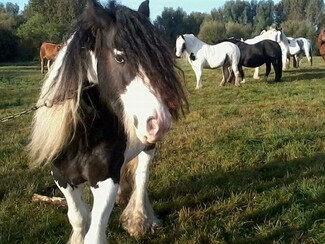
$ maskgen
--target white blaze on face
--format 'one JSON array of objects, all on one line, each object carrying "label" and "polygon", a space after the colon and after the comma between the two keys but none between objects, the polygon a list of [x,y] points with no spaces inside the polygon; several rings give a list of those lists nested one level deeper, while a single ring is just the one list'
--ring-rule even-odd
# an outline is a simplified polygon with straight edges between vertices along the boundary
[{"label": "white blaze on face", "polygon": [[128,135],[132,134],[135,129],[136,135],[143,144],[153,143],[161,139],[167,133],[171,126],[172,117],[167,108],[154,94],[150,88],[150,83],[144,73],[142,76],[137,75],[126,88],[126,92],[120,96],[124,107],[124,112],[125,116],[124,121],[127,132]]},{"label": "white blaze on face", "polygon": [[185,40],[180,36],[179,36],[176,41],[176,55],[177,57],[181,57],[183,53],[182,54],[183,45],[185,44]]}]

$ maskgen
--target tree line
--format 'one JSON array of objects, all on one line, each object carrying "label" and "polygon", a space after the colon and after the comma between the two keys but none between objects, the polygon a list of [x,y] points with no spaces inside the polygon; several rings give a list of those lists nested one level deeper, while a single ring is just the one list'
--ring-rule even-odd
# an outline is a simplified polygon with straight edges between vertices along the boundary
[{"label": "tree line", "polygon": [[[212,9],[210,13],[203,13],[197,12],[187,13],[180,7],[176,9],[166,7],[158,17],[152,22],[165,38],[172,48],[178,34],[191,33],[208,43],[212,43],[218,40],[230,37],[241,38],[250,38],[257,35],[264,29],[274,24],[281,26],[287,36],[296,37],[305,37],[311,39],[314,44],[314,52],[318,53],[315,43],[317,35],[321,29],[325,27],[325,9],[323,0],[283,0],[276,4],[271,0],[253,0],[249,1],[229,0],[221,7]],[[0,62],[31,60],[38,58],[38,53],[41,42],[45,41],[57,43],[62,42],[71,25],[83,11],[87,0],[30,0],[21,12],[19,6],[10,2],[0,5]]]}]

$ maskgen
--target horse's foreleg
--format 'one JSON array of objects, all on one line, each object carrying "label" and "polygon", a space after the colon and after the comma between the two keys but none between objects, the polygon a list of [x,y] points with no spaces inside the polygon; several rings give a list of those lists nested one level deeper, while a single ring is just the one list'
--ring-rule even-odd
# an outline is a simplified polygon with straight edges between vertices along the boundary
[{"label": "horse's foreleg", "polygon": [[203,86],[201,78],[202,74],[202,68],[199,68],[193,67],[194,72],[195,72],[197,82],[196,84],[196,88],[194,89],[199,89]]},{"label": "horse's foreleg", "polygon": [[84,242],[86,244],[103,244],[107,242],[106,230],[108,221],[113,208],[118,188],[118,184],[114,182],[112,178],[108,178],[103,181],[97,182],[96,186],[90,188],[93,195],[93,206],[91,214],[91,223],[88,231],[86,234]]},{"label": "horse's foreleg", "polygon": [[311,67],[312,65],[312,55],[311,51],[309,52],[307,52],[306,50],[305,55],[310,65]]},{"label": "horse's foreleg", "polygon": [[51,62],[50,60],[47,60],[47,70],[49,71],[50,70],[50,66]]},{"label": "horse's foreleg", "polygon": [[44,61],[45,60],[41,59],[41,73],[44,73]]},{"label": "horse's foreleg", "polygon": [[254,72],[253,79],[260,79],[259,75],[259,71],[260,67],[256,67]]},{"label": "horse's foreleg", "polygon": [[58,187],[61,191],[65,197],[68,207],[68,213],[67,213],[69,221],[72,227],[72,233],[70,238],[69,243],[78,244],[83,244],[85,235],[87,231],[89,224],[89,212],[88,207],[82,198],[82,185],[76,186],[71,186],[67,183],[62,181],[62,176],[54,169],[52,172],[53,177]]},{"label": "horse's foreleg", "polygon": [[123,226],[128,232],[131,236],[138,237],[142,236],[149,231],[153,232],[160,225],[160,221],[156,217],[153,209],[149,201],[147,190],[148,181],[149,177],[149,166],[153,159],[155,152],[155,148],[149,150],[141,152],[138,156],[138,160],[132,162],[134,165],[129,166],[134,174],[134,182],[133,191],[127,206],[126,207],[121,216],[121,221]]},{"label": "horse's foreleg", "polygon": [[299,68],[299,57],[296,53],[293,57],[293,67],[295,68]]}]

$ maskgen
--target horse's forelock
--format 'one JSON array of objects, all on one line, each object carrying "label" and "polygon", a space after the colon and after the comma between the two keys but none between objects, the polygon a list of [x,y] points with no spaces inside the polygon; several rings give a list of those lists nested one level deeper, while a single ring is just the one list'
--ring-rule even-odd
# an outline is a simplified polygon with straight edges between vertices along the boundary
[{"label": "horse's forelock", "polygon": [[115,45],[123,50],[129,61],[136,65],[141,66],[148,78],[152,87],[156,93],[168,107],[173,117],[177,120],[179,110],[184,111],[187,106],[187,100],[181,84],[179,75],[175,70],[179,70],[175,64],[172,52],[161,38],[158,32],[154,28],[148,19],[141,14],[126,8],[121,8],[116,14],[116,30]]}]

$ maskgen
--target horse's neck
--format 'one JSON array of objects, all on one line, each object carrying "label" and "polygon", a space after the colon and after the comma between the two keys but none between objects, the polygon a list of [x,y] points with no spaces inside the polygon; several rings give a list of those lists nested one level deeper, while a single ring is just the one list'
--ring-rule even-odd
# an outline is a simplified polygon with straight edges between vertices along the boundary
[{"label": "horse's neck", "polygon": [[202,46],[206,45],[208,45],[194,36],[189,36],[184,38],[186,38],[186,49],[190,55],[191,52],[196,52],[198,50],[202,48]]},{"label": "horse's neck", "polygon": [[282,42],[286,45],[289,45],[289,42],[287,37],[282,30],[281,32],[280,30],[281,35],[280,40]]}]

